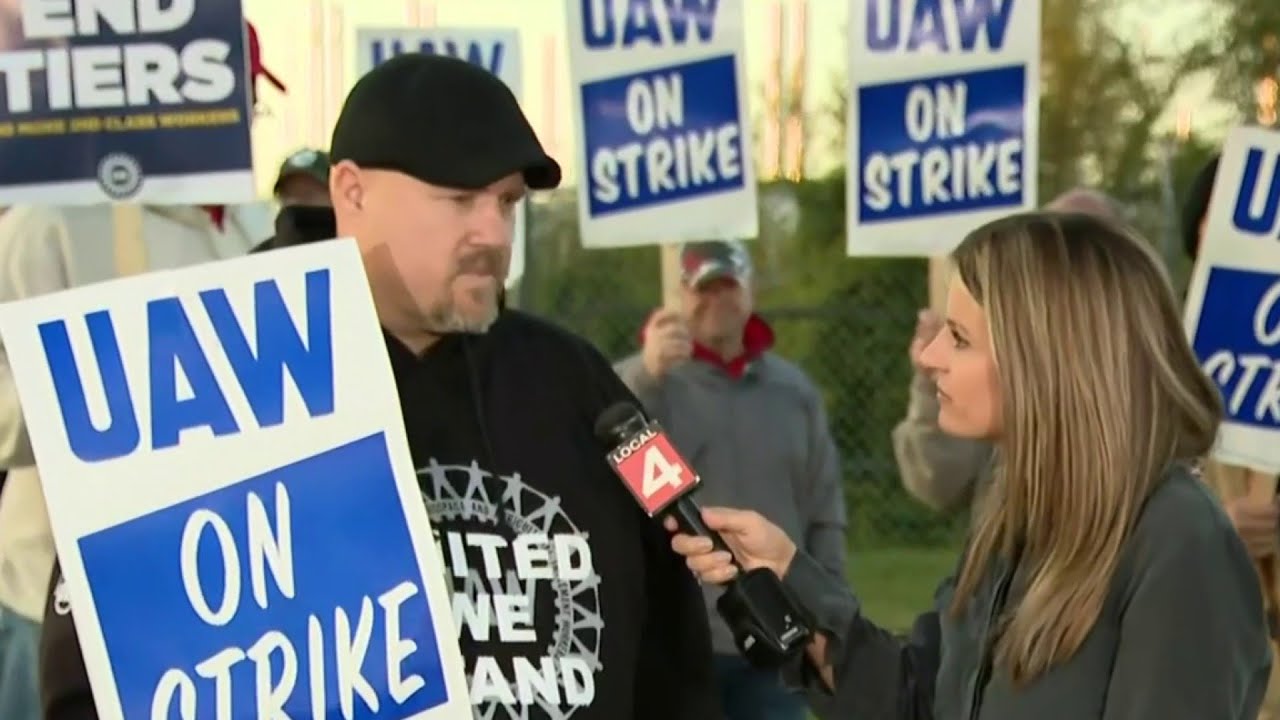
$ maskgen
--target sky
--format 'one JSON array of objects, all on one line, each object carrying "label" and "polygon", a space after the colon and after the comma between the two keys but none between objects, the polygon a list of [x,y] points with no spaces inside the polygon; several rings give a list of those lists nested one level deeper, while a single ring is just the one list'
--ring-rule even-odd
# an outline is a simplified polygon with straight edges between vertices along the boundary
[{"label": "sky", "polygon": [[[263,112],[254,125],[255,161],[261,191],[267,193],[279,161],[294,149],[305,145],[324,147],[344,94],[355,78],[355,28],[402,28],[419,26],[492,28],[504,26],[520,28],[524,71],[523,106],[550,152],[562,159],[571,182],[574,126],[569,103],[569,75],[564,0],[242,0],[246,16],[258,27],[265,62],[289,87],[285,96],[264,85]],[[848,0],[809,0],[806,26],[808,51],[806,115],[817,118],[832,99],[833,79],[845,64]],[[769,70],[769,26],[779,7],[792,6],[792,0],[740,0],[745,3],[749,105],[755,115],[761,108],[760,91]],[[1136,33],[1158,47],[1166,45],[1185,24],[1194,3],[1183,3],[1174,11],[1170,2],[1161,13],[1134,12],[1117,20],[1124,32]],[[1210,101],[1211,80],[1204,78],[1187,84],[1172,103],[1175,108],[1196,108],[1196,129],[1220,133],[1230,121],[1224,110]],[[813,138],[808,170],[818,172],[840,162],[823,151],[821,137]],[[816,128],[818,134],[835,132],[830,126]],[[1163,122],[1173,124],[1175,112]]]}]

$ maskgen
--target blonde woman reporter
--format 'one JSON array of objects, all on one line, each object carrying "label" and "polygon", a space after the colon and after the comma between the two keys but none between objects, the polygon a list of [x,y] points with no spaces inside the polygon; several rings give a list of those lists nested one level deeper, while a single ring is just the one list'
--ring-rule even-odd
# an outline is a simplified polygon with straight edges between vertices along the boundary
[{"label": "blonde woman reporter", "polygon": [[[998,468],[954,576],[938,590],[936,610],[920,617],[909,640],[901,640],[861,616],[855,596],[754,512],[708,509],[707,524],[722,533],[745,567],[768,567],[785,579],[821,628],[802,674],[812,706],[825,717],[866,719],[1007,720],[1252,720],[1257,714],[1271,664],[1258,580],[1248,554],[1228,518],[1188,467],[1213,444],[1222,411],[1217,389],[1204,377],[1186,341],[1174,295],[1156,257],[1142,240],[1100,218],[1073,214],[1026,214],[1003,219],[973,232],[953,253],[956,274],[950,287],[945,328],[923,352],[923,362],[937,381],[941,429],[955,435],[994,442]],[[711,552],[709,540],[678,535],[672,544],[704,582],[725,582],[736,572],[725,553]]]}]

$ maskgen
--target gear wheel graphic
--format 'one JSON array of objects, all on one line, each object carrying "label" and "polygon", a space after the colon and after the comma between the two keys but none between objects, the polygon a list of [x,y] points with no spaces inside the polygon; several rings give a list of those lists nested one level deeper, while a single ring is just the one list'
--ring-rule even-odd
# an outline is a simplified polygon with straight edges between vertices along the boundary
[{"label": "gear wheel graphic", "polygon": [[[519,534],[578,534],[586,537],[561,508],[559,497],[550,496],[523,482],[519,474],[503,475],[486,471],[476,462],[466,465],[443,465],[432,459],[427,466],[417,470],[423,498],[433,522],[472,522],[491,526],[496,531],[508,528]],[[477,568],[472,567],[459,588],[457,578],[447,577],[455,589],[474,601],[478,593],[489,592],[524,595],[535,608],[538,594],[550,592],[555,602],[555,629],[551,637],[539,637],[538,642],[546,656],[553,658],[574,657],[585,661],[593,674],[601,671],[600,650],[604,624],[600,610],[599,577],[594,571],[585,579],[578,581],[562,580],[552,558],[553,580],[520,579],[511,571],[501,581],[486,579]],[[531,720],[534,706],[505,705],[495,701],[475,708],[476,720]],[[577,708],[573,706],[555,706],[540,696],[536,700],[537,716],[555,720],[569,720]],[[510,686],[513,697],[519,695],[515,683]]]}]

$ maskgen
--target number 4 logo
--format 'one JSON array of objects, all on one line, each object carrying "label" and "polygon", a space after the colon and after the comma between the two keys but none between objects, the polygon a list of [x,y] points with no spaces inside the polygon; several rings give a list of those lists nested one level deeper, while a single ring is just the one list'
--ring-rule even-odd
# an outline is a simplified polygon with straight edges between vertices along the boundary
[{"label": "number 4 logo", "polygon": [[642,495],[647,500],[652,498],[666,487],[679,488],[683,483],[683,466],[671,463],[656,444],[652,444],[645,450],[643,458]]}]

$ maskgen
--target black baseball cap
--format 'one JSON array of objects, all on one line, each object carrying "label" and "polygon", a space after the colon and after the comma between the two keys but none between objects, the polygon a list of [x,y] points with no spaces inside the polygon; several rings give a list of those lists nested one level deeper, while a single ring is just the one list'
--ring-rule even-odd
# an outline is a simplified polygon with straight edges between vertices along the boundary
[{"label": "black baseball cap", "polygon": [[328,154],[316,149],[304,148],[289,155],[283,162],[277,174],[277,178],[274,187],[274,192],[278,194],[283,183],[288,179],[295,176],[309,176],[327,187],[329,175],[330,163]]},{"label": "black baseball cap", "polygon": [[704,241],[684,244],[680,250],[681,280],[686,286],[695,287],[716,279],[731,279],[741,284],[746,284],[753,269],[749,253],[741,243],[728,241]]},{"label": "black baseball cap", "polygon": [[348,94],[333,131],[330,153],[333,164],[347,159],[362,167],[398,171],[435,186],[468,190],[480,189],[514,172],[521,172],[530,189],[552,189],[561,183],[561,166],[545,152],[513,93],[497,75],[467,61],[443,55],[410,52],[381,63],[359,79]]}]

